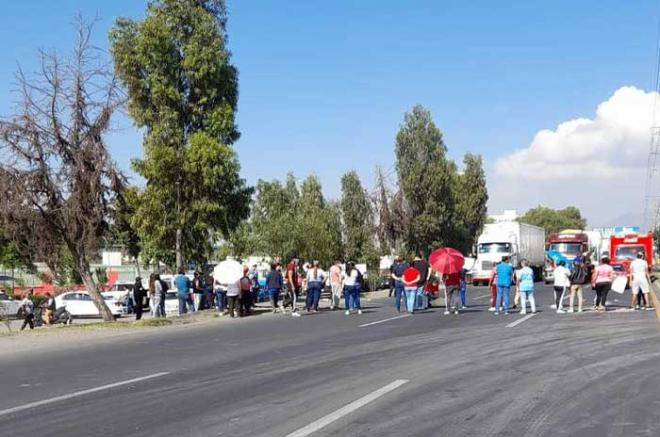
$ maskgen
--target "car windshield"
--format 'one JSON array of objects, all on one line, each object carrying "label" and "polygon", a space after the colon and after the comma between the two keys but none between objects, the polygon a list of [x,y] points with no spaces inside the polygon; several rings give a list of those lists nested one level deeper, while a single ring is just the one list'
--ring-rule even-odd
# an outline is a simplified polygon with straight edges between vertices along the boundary
[{"label": "car windshield", "polygon": [[127,291],[132,290],[132,284],[115,284],[115,285],[112,290],[113,291]]},{"label": "car windshield", "polygon": [[511,249],[511,243],[485,243],[483,244],[479,244],[478,249],[479,254],[491,253],[510,253]]},{"label": "car windshield", "polygon": [[576,255],[582,253],[582,245],[578,243],[551,243],[549,249],[560,253],[566,255]]},{"label": "car windshield", "polygon": [[637,258],[637,254],[640,252],[644,253],[645,251],[643,246],[636,245],[632,246],[619,246],[616,248],[615,257],[617,259],[623,260],[624,259],[633,260]]},{"label": "car windshield", "polygon": [[177,299],[177,293],[167,293],[165,297],[166,301],[167,300]]}]

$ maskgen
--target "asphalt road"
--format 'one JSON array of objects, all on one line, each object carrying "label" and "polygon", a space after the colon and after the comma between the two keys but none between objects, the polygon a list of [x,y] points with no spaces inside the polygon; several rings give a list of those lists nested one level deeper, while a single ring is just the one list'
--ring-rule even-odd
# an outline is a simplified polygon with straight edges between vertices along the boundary
[{"label": "asphalt road", "polygon": [[[269,314],[237,320],[133,333],[102,341],[27,351],[0,350],[0,436],[297,436],[660,436],[660,336],[653,312],[618,309],[607,313],[557,314],[550,308],[552,289],[539,285],[540,313],[526,318],[518,314],[496,316],[487,311],[486,287],[469,290],[470,309],[459,315],[443,315],[441,308],[399,318],[388,300],[370,303],[362,316],[327,311],[298,318]],[[624,294],[621,305],[630,298]]]}]

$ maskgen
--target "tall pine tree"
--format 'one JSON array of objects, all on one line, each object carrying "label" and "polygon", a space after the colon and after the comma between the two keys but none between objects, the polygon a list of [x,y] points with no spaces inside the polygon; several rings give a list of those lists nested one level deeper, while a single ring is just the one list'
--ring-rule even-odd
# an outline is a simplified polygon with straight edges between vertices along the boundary
[{"label": "tall pine tree", "polygon": [[210,253],[212,241],[220,235],[226,237],[248,214],[251,191],[239,175],[240,168],[232,144],[240,137],[234,121],[239,89],[237,71],[230,61],[230,54],[226,47],[226,9],[222,0],[155,0],[149,2],[144,19],[138,22],[123,17],[117,20],[110,36],[115,69],[128,94],[128,109],[137,126],[144,130],[144,158],[134,162],[134,169],[146,179],[146,185],[137,214],[137,229],[145,245],[160,258],[181,268],[187,260],[201,260]]}]

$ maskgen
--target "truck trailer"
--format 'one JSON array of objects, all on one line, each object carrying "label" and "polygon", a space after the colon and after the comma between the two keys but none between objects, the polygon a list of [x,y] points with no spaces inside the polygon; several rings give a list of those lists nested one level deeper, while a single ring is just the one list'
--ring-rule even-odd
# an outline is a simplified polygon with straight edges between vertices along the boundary
[{"label": "truck trailer", "polygon": [[487,284],[490,279],[494,266],[506,256],[510,257],[512,264],[517,268],[521,260],[525,259],[529,262],[529,266],[534,270],[536,277],[540,279],[545,257],[545,230],[539,227],[515,221],[486,224],[482,233],[478,238],[476,250],[477,258],[471,271],[472,285]]}]

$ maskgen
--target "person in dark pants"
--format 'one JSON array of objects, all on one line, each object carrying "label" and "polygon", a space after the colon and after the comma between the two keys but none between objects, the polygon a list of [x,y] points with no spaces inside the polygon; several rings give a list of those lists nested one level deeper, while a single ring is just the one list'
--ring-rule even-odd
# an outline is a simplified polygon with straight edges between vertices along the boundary
[{"label": "person in dark pants", "polygon": [[24,317],[23,323],[21,329],[21,331],[25,329],[29,324],[31,330],[34,329],[34,304],[32,301],[32,292],[30,289],[24,296],[23,300],[21,301],[20,308],[22,309]]},{"label": "person in dark pants", "polygon": [[270,272],[266,275],[266,286],[271,301],[272,307],[272,312],[276,313],[278,309],[278,303],[280,294],[283,287],[284,279],[282,274],[278,267],[279,267],[276,263],[272,263]]},{"label": "person in dark pants", "polygon": [[326,277],[325,273],[319,267],[319,261],[313,261],[313,267],[309,268],[305,280],[307,287],[306,310],[308,312],[313,311],[318,313],[318,307],[323,287],[325,285]]},{"label": "person in dark pants", "polygon": [[[428,262],[419,255],[413,259],[412,267],[420,272],[420,279],[418,282],[418,295],[421,296],[424,294],[424,289],[428,280],[429,280],[431,274],[431,270]],[[432,308],[431,300],[431,296],[427,294],[426,308]]]},{"label": "person in dark pants", "polygon": [[143,286],[141,281],[141,277],[135,277],[135,282],[133,286],[133,296],[135,316],[135,320],[139,320],[142,318],[144,299],[146,292]]},{"label": "person in dark pants", "polygon": [[241,291],[240,299],[241,309],[241,314],[245,316],[249,314],[251,310],[252,306],[252,288],[253,286],[249,268],[245,266],[244,271],[244,275],[241,279],[240,283]]}]

